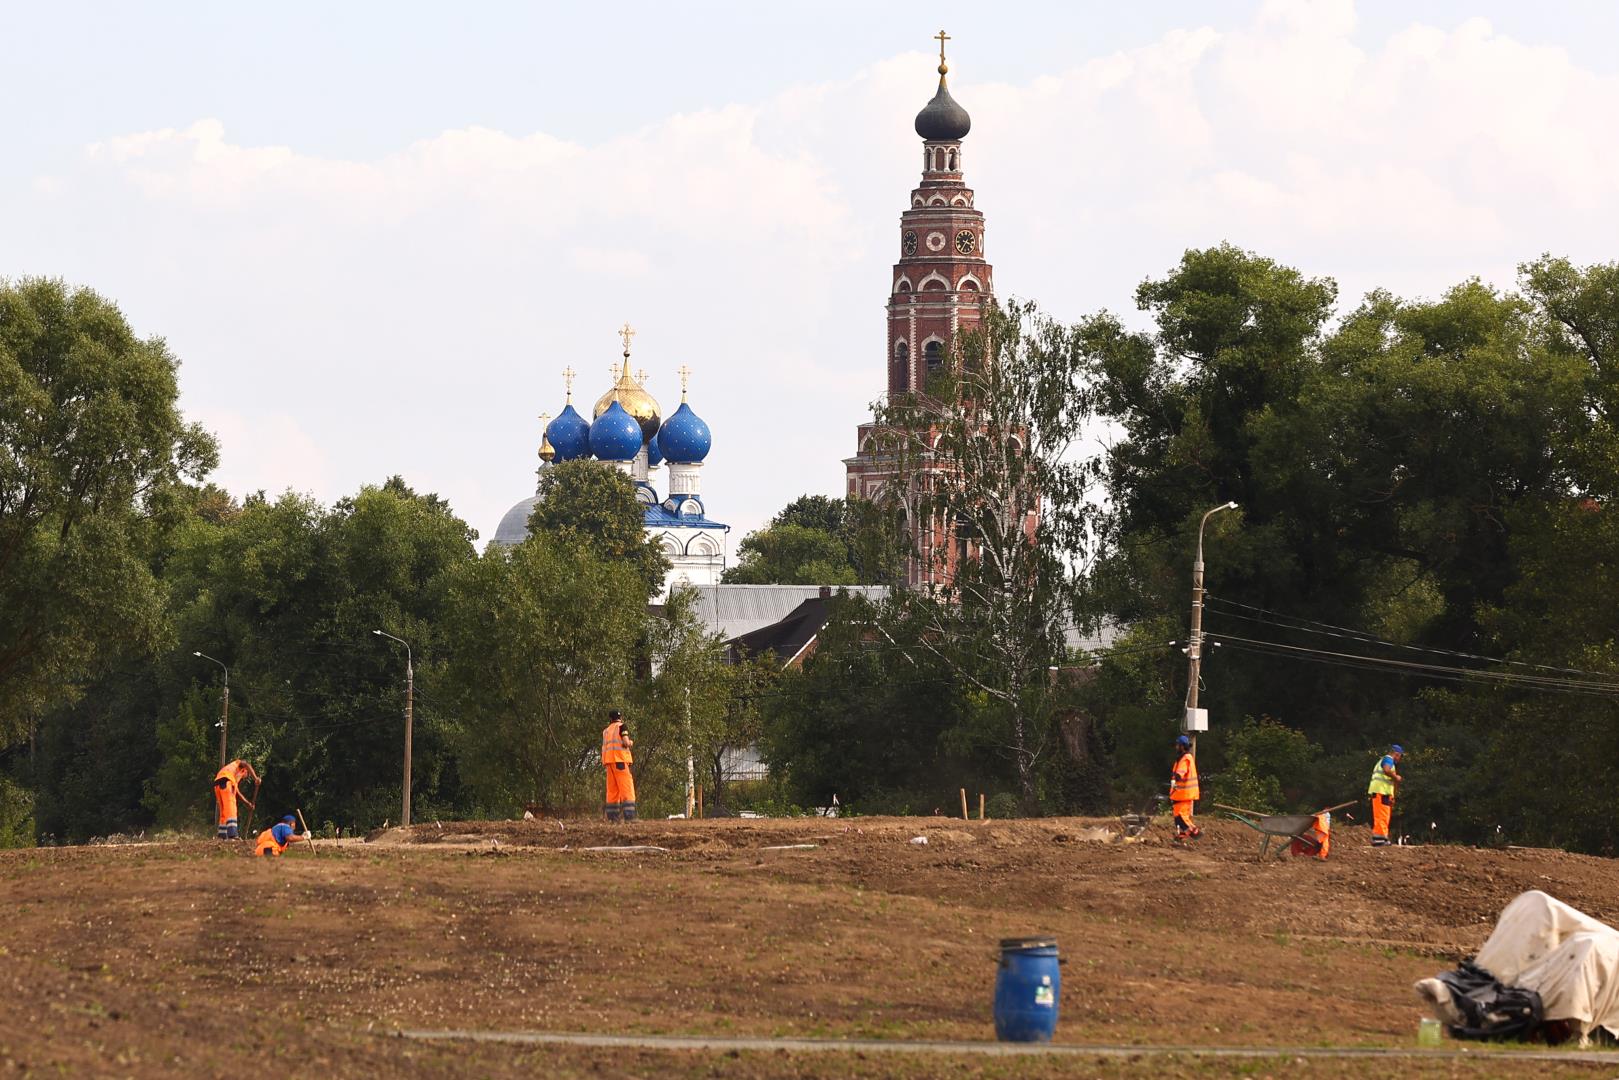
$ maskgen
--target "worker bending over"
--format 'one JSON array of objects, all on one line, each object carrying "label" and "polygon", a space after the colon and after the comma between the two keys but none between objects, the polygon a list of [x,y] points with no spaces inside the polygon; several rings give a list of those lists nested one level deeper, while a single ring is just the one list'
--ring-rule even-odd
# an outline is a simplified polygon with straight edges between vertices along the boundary
[{"label": "worker bending over", "polygon": [[615,709],[609,713],[609,724],[603,729],[601,756],[606,775],[605,815],[608,821],[634,821],[637,814],[635,789],[631,769],[633,740],[625,728],[620,712]]},{"label": "worker bending over", "polygon": [[1195,839],[1201,835],[1201,830],[1194,822],[1194,804],[1200,796],[1198,775],[1190,739],[1184,733],[1176,739],[1178,758],[1173,768],[1169,794],[1176,831],[1176,839]]},{"label": "worker bending over", "polygon": [[1395,743],[1387,755],[1382,756],[1374,767],[1368,789],[1371,805],[1373,826],[1372,846],[1386,846],[1391,843],[1389,834],[1393,807],[1398,786],[1403,780],[1396,767],[1403,756],[1403,748]]},{"label": "worker bending over", "polygon": [[307,832],[300,834],[295,831],[296,817],[290,814],[284,816],[281,822],[263,831],[257,838],[254,855],[260,857],[269,854],[280,857],[291,843],[300,841],[309,842],[312,835]]},{"label": "worker bending over", "polygon": [[240,794],[240,784],[243,779],[251,777],[257,787],[260,782],[259,776],[247,761],[239,759],[230,762],[219,769],[214,780],[214,793],[217,811],[217,838],[233,840],[238,839],[238,799],[252,807],[253,803]]}]

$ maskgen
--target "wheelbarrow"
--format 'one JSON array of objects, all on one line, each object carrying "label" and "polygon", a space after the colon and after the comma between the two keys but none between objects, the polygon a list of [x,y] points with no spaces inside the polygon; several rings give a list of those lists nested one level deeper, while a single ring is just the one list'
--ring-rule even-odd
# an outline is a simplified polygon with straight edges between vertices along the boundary
[{"label": "wheelbarrow", "polygon": [[1214,804],[1215,808],[1226,812],[1228,816],[1262,834],[1263,838],[1258,859],[1263,860],[1273,839],[1284,841],[1278,847],[1278,858],[1287,851],[1289,841],[1299,841],[1313,852],[1321,846],[1310,834],[1316,817],[1355,805],[1354,800],[1313,813],[1277,815],[1253,811],[1221,804]]}]

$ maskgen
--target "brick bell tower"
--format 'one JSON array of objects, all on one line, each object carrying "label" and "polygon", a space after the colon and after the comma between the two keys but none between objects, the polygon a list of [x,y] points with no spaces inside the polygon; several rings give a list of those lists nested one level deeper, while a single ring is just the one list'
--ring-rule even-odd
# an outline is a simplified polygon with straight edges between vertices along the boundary
[{"label": "brick bell tower", "polygon": [[[916,116],[914,129],[923,141],[923,175],[899,221],[898,260],[893,266],[887,303],[886,394],[901,394],[926,387],[928,376],[946,362],[955,335],[978,324],[982,304],[993,294],[992,268],[985,258],[985,224],[963,175],[962,142],[971,129],[970,117],[948,92],[945,44],[950,37],[941,30],[938,92]],[[859,426],[856,456],[845,459],[848,495],[872,499],[893,474],[893,464],[875,450],[872,438],[877,425],[869,422]],[[913,586],[935,582],[949,570],[912,556],[907,576]],[[923,552],[947,537],[922,537],[918,545]]]}]

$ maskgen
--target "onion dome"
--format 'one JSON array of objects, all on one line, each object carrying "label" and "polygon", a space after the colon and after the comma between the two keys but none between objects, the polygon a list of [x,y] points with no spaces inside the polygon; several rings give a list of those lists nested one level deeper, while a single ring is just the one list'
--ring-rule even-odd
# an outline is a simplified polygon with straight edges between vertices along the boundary
[{"label": "onion dome", "polygon": [[626,411],[620,402],[615,400],[590,424],[589,435],[590,452],[600,460],[626,462],[635,458],[643,443],[642,427],[635,418]]},{"label": "onion dome", "polygon": [[915,121],[915,130],[925,141],[959,141],[969,133],[971,125],[970,117],[966,110],[955,101],[949,92],[946,80],[948,69],[944,55],[944,41],[949,38],[941,32],[939,75],[939,83],[937,93],[917,115]]},{"label": "onion dome", "polygon": [[699,463],[705,459],[711,448],[712,441],[709,426],[683,400],[676,412],[664,422],[658,434],[660,451],[670,463]]},{"label": "onion dome", "polygon": [[635,332],[627,323],[619,332],[623,343],[623,366],[612,387],[594,404],[593,417],[600,418],[615,399],[637,421],[642,430],[642,442],[647,442],[656,434],[659,424],[659,405],[644,388],[641,381],[631,375],[630,364],[630,341]]},{"label": "onion dome", "polygon": [[591,451],[590,442],[590,426],[569,402],[556,418],[546,426],[544,437],[554,451],[554,460],[559,462],[588,457]]},{"label": "onion dome", "polygon": [[662,463],[664,458],[659,445],[658,437],[655,434],[647,443],[648,458],[647,463],[649,467],[656,467]]},{"label": "onion dome", "polygon": [[539,418],[542,424],[542,438],[538,453],[541,460],[547,464],[552,463],[556,453],[554,447],[550,442],[545,431],[548,426],[549,415],[543,414]]}]

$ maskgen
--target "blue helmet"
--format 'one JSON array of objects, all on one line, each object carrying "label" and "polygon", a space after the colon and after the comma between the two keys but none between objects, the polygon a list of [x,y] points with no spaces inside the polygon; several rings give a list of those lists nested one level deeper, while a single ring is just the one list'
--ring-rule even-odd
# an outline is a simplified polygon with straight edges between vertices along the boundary
[{"label": "blue helmet", "polygon": [[295,824],[297,820],[295,816],[291,814],[287,814],[282,818],[282,822],[290,825]]},{"label": "blue helmet", "polygon": [[1190,740],[1188,736],[1184,734],[1177,737],[1176,743],[1178,746],[1185,747],[1190,747]]},{"label": "blue helmet", "polygon": [[1391,747],[1390,752],[1396,754],[1403,754],[1404,752],[1403,747],[1398,744],[1393,744]]}]

